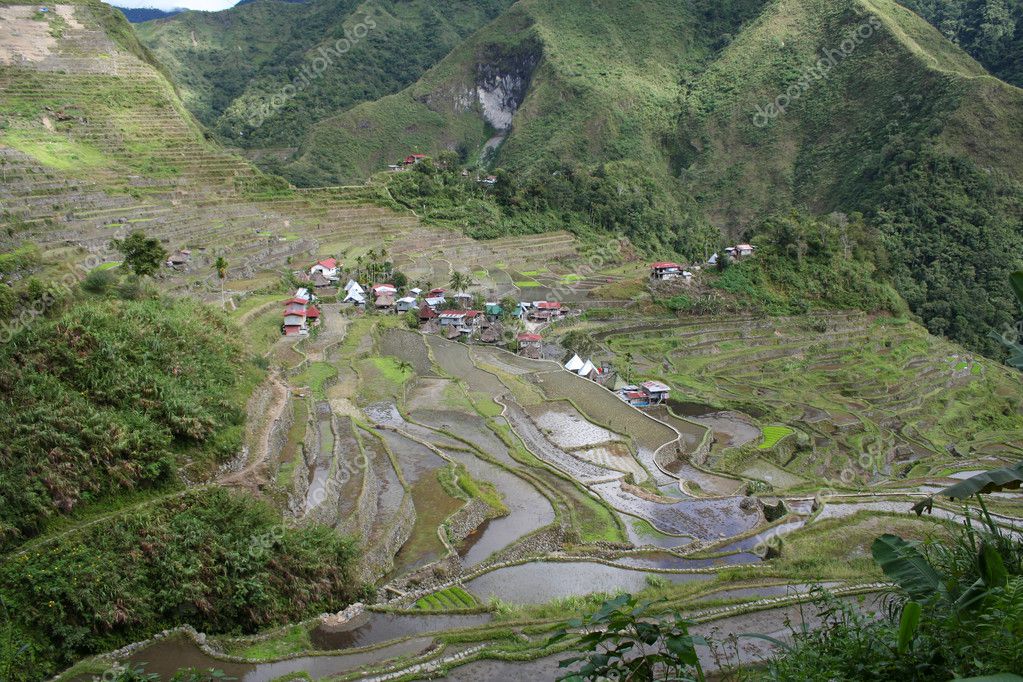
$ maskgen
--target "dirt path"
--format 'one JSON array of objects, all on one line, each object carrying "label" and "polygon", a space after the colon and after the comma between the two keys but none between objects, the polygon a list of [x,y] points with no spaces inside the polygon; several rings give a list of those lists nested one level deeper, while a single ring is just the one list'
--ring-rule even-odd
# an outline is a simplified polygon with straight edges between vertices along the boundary
[{"label": "dirt path", "polygon": [[272,374],[267,377],[272,394],[263,415],[247,414],[250,423],[256,423],[260,416],[264,417],[256,435],[254,448],[248,453],[247,463],[242,469],[227,474],[217,480],[218,484],[228,487],[243,487],[257,493],[267,482],[267,469],[271,455],[271,440],[274,428],[281,419],[287,406],[289,388],[277,375]]}]

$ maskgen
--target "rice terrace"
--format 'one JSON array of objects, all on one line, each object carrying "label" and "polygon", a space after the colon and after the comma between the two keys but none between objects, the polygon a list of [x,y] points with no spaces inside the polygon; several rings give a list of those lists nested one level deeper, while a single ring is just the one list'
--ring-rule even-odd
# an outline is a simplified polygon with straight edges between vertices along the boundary
[{"label": "rice terrace", "polygon": [[[841,626],[900,637],[883,654],[910,667],[935,640],[945,607],[967,641],[973,624],[1000,650],[1019,648],[1023,433],[1023,349],[1010,332],[1023,304],[1019,256],[1023,99],[1012,64],[942,34],[926,7],[886,0],[720,2],[369,2],[252,0],[221,12],[181,11],[135,25],[98,0],[41,5],[2,0],[0,17],[0,680],[73,682],[366,680],[669,679],[667,661],[640,668],[637,649],[621,655],[622,677],[591,651],[617,634],[617,617],[640,633],[658,623],[644,645],[667,645],[689,679],[847,679],[820,663]],[[766,129],[730,116],[770,94],[796,63],[856,25],[868,11],[876,34]],[[298,25],[337,39],[368,11],[375,21],[368,38],[253,129],[238,114],[317,47]],[[850,191],[840,155],[883,135],[860,111],[842,110],[843,134],[827,132],[826,108],[880,80],[889,61],[913,91],[876,105],[890,133]],[[954,555],[964,591],[913,592],[902,583],[884,543],[900,556],[939,566]],[[929,661],[914,680],[1021,673],[1020,660],[971,650],[970,664]],[[953,242],[991,250],[989,262],[935,255],[922,235],[933,208]],[[437,44],[395,47],[422,30]],[[950,108],[938,118],[923,103],[929,94]],[[900,667],[861,679],[903,679]]]}]

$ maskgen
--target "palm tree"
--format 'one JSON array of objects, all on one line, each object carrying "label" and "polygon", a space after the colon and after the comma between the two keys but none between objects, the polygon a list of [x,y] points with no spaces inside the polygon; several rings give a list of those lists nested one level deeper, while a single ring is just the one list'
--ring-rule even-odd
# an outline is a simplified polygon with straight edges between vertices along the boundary
[{"label": "palm tree", "polygon": [[221,298],[222,308],[226,308],[224,293],[224,282],[227,276],[228,262],[223,256],[218,256],[213,266],[220,281],[221,289]]},{"label": "palm tree", "polygon": [[450,287],[457,293],[463,292],[476,284],[468,274],[456,271],[453,271],[449,283]]}]

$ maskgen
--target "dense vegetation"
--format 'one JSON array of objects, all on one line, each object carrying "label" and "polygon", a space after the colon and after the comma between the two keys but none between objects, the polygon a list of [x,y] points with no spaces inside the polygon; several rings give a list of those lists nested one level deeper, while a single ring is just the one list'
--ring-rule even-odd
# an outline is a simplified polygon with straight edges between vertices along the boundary
[{"label": "dense vegetation", "polygon": [[1015,184],[1010,190],[966,160],[926,150],[916,154],[907,154],[887,169],[879,195],[880,208],[872,218],[885,241],[890,258],[886,270],[914,312],[920,316],[931,333],[944,336],[992,356],[1001,353],[1000,344],[988,335],[992,330],[999,334],[1012,328],[1019,312],[1008,284],[1009,274],[1020,267],[1020,254],[1008,245],[1019,242],[1023,220],[1023,194]]},{"label": "dense vegetation", "polygon": [[1023,87],[1023,3],[1019,0],[901,0],[902,4],[918,13],[939,29],[944,35],[964,49],[994,74],[1008,82]]},{"label": "dense vegetation", "polygon": [[242,633],[341,607],[363,594],[351,572],[355,553],[354,544],[325,527],[288,528],[282,524],[278,511],[245,495],[207,487],[127,510],[101,522],[86,526],[6,558],[0,569],[0,677],[13,682],[42,680],[83,655],[109,650],[147,637],[162,629],[188,623],[203,631]]},{"label": "dense vegetation", "polygon": [[721,310],[758,310],[772,314],[803,314],[814,308],[836,308],[899,313],[905,311],[905,303],[887,282],[879,267],[885,267],[887,256],[879,236],[858,213],[848,217],[838,213],[823,219],[792,213],[767,218],[747,233],[746,237],[757,244],[756,256],[733,262],[721,251],[717,268],[708,272],[709,287],[694,290],[690,288],[663,301],[670,309],[700,313],[717,312]]},{"label": "dense vegetation", "polygon": [[461,175],[456,154],[444,153],[435,164],[429,161],[415,165],[413,171],[386,177],[392,196],[401,204],[415,210],[427,220],[458,226],[472,236],[485,239],[511,234],[527,234],[562,229],[568,230],[585,239],[606,241],[609,232],[622,235],[644,250],[686,253],[699,257],[716,241],[716,233],[708,225],[687,221],[677,214],[643,175],[632,164],[603,164],[593,167],[565,164],[547,164],[535,175],[519,176],[503,170],[496,171],[496,182],[490,187],[480,184],[474,174]]},{"label": "dense vegetation", "polygon": [[245,380],[242,353],[229,327],[216,313],[198,304],[185,302],[115,301],[78,301],[66,312],[27,325],[0,349],[0,498],[0,540],[4,545],[38,532],[50,517],[120,491],[149,487],[171,480],[186,456],[202,468],[235,453],[240,445],[242,414],[237,390]]}]

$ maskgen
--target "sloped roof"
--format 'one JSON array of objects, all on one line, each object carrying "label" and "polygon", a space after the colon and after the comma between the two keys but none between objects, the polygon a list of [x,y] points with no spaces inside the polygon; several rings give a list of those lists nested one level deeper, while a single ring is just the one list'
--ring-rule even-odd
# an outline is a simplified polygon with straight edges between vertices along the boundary
[{"label": "sloped roof", "polygon": [[565,368],[570,371],[577,371],[582,368],[585,364],[583,360],[576,354],[565,364]]}]

